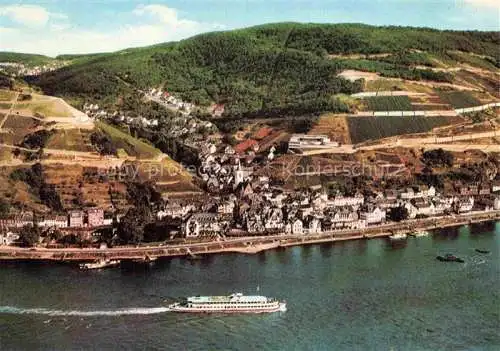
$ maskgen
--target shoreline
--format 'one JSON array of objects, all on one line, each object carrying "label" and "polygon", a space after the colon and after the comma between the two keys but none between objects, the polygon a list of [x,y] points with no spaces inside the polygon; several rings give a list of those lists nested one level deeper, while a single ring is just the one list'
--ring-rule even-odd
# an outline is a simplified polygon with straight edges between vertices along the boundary
[{"label": "shoreline", "polygon": [[201,241],[190,243],[136,247],[118,247],[105,249],[87,248],[69,248],[57,249],[35,248],[23,248],[12,246],[0,246],[0,261],[45,261],[68,262],[85,262],[103,259],[122,260],[142,260],[146,262],[150,259],[173,257],[187,257],[196,258],[203,255],[226,253],[256,254],[263,251],[302,245],[309,245],[342,241],[389,237],[395,232],[403,232],[408,233],[415,231],[433,230],[485,222],[495,222],[500,220],[500,211],[491,211],[446,217],[437,217],[392,223],[371,227],[361,230],[351,230],[317,233],[319,234],[252,236],[227,238],[223,240],[205,242]]}]

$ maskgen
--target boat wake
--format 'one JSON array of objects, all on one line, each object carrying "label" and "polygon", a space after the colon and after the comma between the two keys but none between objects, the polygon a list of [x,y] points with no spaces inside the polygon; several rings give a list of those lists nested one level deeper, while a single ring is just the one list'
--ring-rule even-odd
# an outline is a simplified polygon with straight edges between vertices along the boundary
[{"label": "boat wake", "polygon": [[20,315],[24,314],[37,315],[60,316],[78,316],[82,317],[101,316],[111,316],[134,315],[145,315],[169,312],[169,307],[140,308],[130,308],[114,310],[89,311],[73,310],[60,310],[41,308],[22,308],[10,306],[0,306],[0,314],[13,314]]}]

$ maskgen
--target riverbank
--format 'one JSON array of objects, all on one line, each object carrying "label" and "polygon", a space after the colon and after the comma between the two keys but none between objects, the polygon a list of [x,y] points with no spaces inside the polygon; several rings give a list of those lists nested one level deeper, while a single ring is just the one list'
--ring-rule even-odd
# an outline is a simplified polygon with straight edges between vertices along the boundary
[{"label": "riverbank", "polygon": [[194,242],[171,245],[165,244],[154,246],[130,247],[118,247],[105,249],[85,248],[70,248],[56,249],[34,248],[24,248],[9,246],[0,246],[0,260],[38,260],[68,262],[91,261],[103,259],[126,260],[156,259],[154,258],[187,256],[195,257],[201,255],[232,252],[250,254],[254,254],[266,250],[270,250],[285,247],[340,241],[376,238],[389,236],[396,232],[406,232],[438,229],[475,223],[495,221],[500,220],[500,211],[472,213],[461,215],[412,220],[396,223],[392,223],[371,227],[361,230],[350,230],[302,235],[276,235],[229,238],[208,242]]}]

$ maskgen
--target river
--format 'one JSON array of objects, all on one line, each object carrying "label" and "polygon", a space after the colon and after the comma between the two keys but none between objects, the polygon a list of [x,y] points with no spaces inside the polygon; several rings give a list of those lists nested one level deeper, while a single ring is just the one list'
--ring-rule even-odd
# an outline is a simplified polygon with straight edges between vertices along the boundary
[{"label": "river", "polygon": [[[256,255],[227,254],[215,255],[199,260],[180,258],[161,261],[151,268],[117,269],[83,272],[70,265],[31,263],[1,263],[0,271],[0,350],[142,349],[155,350],[499,350],[500,343],[500,223],[485,224],[444,229],[424,238],[411,238],[399,245],[391,245],[385,238],[298,247],[264,252]],[[288,312],[259,315],[203,315],[177,314],[166,311],[164,301],[184,296],[226,294],[239,291],[254,295],[258,286],[261,294],[287,300]],[[444,263],[436,260],[434,256],[449,252],[465,259],[465,263]],[[476,248],[491,250],[488,254],[477,253]]]}]

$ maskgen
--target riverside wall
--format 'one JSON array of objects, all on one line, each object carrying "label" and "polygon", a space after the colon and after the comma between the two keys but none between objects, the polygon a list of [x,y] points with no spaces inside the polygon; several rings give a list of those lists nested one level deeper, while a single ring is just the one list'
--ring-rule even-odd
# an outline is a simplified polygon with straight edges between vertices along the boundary
[{"label": "riverside wall", "polygon": [[118,247],[105,249],[81,248],[48,249],[42,248],[23,248],[8,246],[0,246],[0,260],[33,260],[71,262],[91,261],[100,259],[137,260],[151,259],[165,257],[194,256],[220,253],[233,252],[251,254],[266,250],[292,246],[351,240],[376,238],[389,236],[395,232],[410,232],[414,230],[430,230],[483,222],[500,220],[500,211],[489,211],[453,216],[404,221],[399,223],[393,223],[371,227],[361,230],[350,230],[301,235],[285,235],[253,236],[230,238],[223,240],[204,242],[203,241],[178,244],[162,244],[154,246],[124,247]]}]

